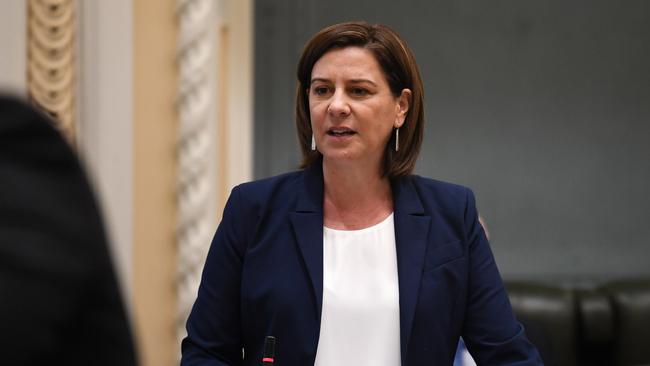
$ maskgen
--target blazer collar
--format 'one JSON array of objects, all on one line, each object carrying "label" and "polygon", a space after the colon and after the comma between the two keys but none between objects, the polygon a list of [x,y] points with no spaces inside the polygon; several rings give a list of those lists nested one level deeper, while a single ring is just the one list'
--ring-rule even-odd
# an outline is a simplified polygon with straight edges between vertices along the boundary
[{"label": "blazer collar", "polygon": [[426,215],[419,195],[414,184],[414,176],[407,176],[395,179],[391,183],[394,202],[395,235],[397,256],[400,312],[400,333],[402,365],[407,365],[406,356],[415,314],[424,262],[425,253],[431,220],[430,216]]},{"label": "blazer collar", "polygon": [[[395,237],[397,254],[400,313],[400,333],[402,364],[406,364],[406,355],[416,307],[430,223],[430,217],[426,215],[421,201],[413,182],[412,175],[392,180],[391,185],[394,203]],[[322,308],[323,278],[323,177],[321,164],[314,164],[304,171],[301,185],[298,190],[298,197],[295,211],[289,214],[295,236],[312,284],[317,323],[320,324]]]},{"label": "blazer collar", "polygon": [[312,164],[312,165],[303,171],[302,181],[300,187],[298,187],[298,199],[295,212],[301,212],[322,213],[323,209],[323,202],[324,184],[322,167],[321,163]]},{"label": "blazer collar", "polygon": [[312,285],[316,318],[316,324],[320,324],[322,305],[323,281],[323,202],[323,177],[321,164],[314,164],[303,172],[302,181],[297,189],[297,201],[295,211],[290,213],[290,219],[295,237]]}]

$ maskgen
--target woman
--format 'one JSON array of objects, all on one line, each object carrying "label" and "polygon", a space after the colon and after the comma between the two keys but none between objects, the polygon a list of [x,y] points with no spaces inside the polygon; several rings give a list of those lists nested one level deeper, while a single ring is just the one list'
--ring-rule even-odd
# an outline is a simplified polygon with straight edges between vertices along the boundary
[{"label": "woman", "polygon": [[333,25],[320,31],[308,42],[299,61],[296,118],[304,170],[238,186],[231,193],[207,259],[197,299],[187,324],[188,336],[182,343],[183,365],[261,365],[266,337],[275,337],[274,360],[277,365],[451,365],[460,335],[479,364],[502,365],[541,365],[535,348],[526,340],[521,325],[515,320],[478,216],[470,189],[411,175],[421,145],[423,133],[423,91],[420,76],[411,51],[395,32],[384,26],[356,22]]}]

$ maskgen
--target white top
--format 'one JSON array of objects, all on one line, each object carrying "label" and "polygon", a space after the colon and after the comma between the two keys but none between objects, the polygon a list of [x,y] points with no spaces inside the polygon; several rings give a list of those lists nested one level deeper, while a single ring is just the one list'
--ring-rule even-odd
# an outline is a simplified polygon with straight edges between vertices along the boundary
[{"label": "white top", "polygon": [[397,366],[401,365],[400,348],[400,322],[398,277],[393,213],[382,222],[371,227],[359,230],[337,230],[324,227],[323,238],[323,297],[320,336],[317,351],[315,366]]}]

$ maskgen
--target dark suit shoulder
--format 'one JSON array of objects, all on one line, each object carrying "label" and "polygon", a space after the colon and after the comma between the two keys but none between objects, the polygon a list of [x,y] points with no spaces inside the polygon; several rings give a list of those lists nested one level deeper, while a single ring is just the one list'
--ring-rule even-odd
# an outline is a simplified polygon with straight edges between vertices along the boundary
[{"label": "dark suit shoulder", "polygon": [[253,210],[259,215],[266,211],[288,210],[295,198],[300,188],[304,171],[296,171],[249,182],[243,183],[234,188],[233,192],[238,191],[244,209]]},{"label": "dark suit shoulder", "polygon": [[473,196],[472,191],[467,187],[457,184],[419,176],[413,174],[410,178],[419,194],[422,201],[425,206],[435,206],[444,211],[446,210],[464,208],[467,204],[468,199]]},{"label": "dark suit shoulder", "polygon": [[411,178],[413,180],[417,187],[428,189],[437,192],[444,194],[459,195],[465,195],[469,188],[462,185],[430,178],[424,177],[417,175],[412,175]]},{"label": "dark suit shoulder", "polygon": [[270,193],[275,190],[279,186],[284,186],[287,184],[294,184],[305,171],[299,170],[295,171],[289,172],[278,175],[239,184],[238,188],[247,193],[260,195],[258,194]]}]

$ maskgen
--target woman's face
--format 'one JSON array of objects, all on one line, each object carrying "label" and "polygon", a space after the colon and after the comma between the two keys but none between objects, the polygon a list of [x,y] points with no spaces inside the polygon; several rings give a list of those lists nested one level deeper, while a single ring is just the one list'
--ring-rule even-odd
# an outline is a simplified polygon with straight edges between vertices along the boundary
[{"label": "woman's face", "polygon": [[403,123],[409,106],[410,90],[404,89],[400,96],[396,97],[392,94],[381,68],[371,51],[360,47],[348,47],[340,49],[333,49],[324,54],[315,64],[312,70],[310,87],[308,91],[311,122],[317,147],[326,161],[339,163],[362,164],[381,164],[385,147],[394,128],[400,127]]}]

